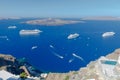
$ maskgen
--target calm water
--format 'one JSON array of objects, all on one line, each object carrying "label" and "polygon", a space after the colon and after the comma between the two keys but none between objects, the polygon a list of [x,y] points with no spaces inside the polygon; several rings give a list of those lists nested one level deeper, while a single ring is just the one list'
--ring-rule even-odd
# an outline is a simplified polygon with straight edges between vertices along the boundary
[{"label": "calm water", "polygon": [[[120,22],[118,21],[85,21],[85,23],[74,24],[70,25],[56,26],[43,26],[29,25],[21,23],[20,22],[26,21],[24,20],[1,20],[0,23],[0,53],[9,54],[10,54],[18,58],[20,58],[25,57],[32,65],[40,70],[48,72],[66,72],[72,70],[77,70],[81,67],[83,67],[87,65],[91,60],[95,60],[101,56],[106,55],[111,52],[120,47]],[[24,36],[20,36],[18,32],[22,29],[39,29],[43,31],[40,35]],[[116,34],[113,36],[108,38],[104,38],[100,35],[105,32],[109,32],[107,31],[114,31]],[[77,38],[72,40],[68,40],[67,37],[67,36],[72,33],[77,33],[81,35]],[[18,27],[15,29],[8,29],[8,26],[11,26],[14,25]],[[78,56],[82,57],[82,59],[75,57],[71,54],[75,53]],[[32,50],[32,46],[37,46],[37,48]],[[7,39],[2,36],[7,36],[8,40],[5,40]],[[64,57],[65,58],[60,58],[60,56]]]}]

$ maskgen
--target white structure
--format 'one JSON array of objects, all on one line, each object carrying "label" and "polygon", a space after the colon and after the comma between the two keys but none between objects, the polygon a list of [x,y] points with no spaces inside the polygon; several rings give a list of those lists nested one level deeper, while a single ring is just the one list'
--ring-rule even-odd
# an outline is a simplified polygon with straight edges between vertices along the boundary
[{"label": "white structure", "polygon": [[[18,74],[17,76],[7,71],[3,70],[1,70],[0,73],[0,80],[2,79],[3,80],[19,80],[20,78],[20,76]],[[30,79],[35,80],[39,80],[39,77],[31,77],[27,76],[27,79],[24,80],[32,80]],[[47,77],[47,74],[43,74],[43,77]]]},{"label": "white structure", "polygon": [[118,64],[120,64],[120,56],[119,54],[118,60]]},{"label": "white structure", "polygon": [[47,77],[47,73],[42,73],[41,76],[42,78],[46,78]]},{"label": "white structure", "polygon": [[94,79],[86,79],[89,80],[96,80]]},{"label": "white structure", "polygon": [[117,62],[117,61],[112,59],[108,59],[104,57],[101,57],[98,61],[98,66],[100,67],[98,67],[102,75],[102,77],[103,75],[105,80],[108,80],[117,79],[115,78],[120,76],[120,75],[116,75],[114,70],[116,66]]},{"label": "white structure", "polygon": [[16,78],[20,78],[4,70],[1,70],[0,73],[0,78],[4,80],[10,80],[8,79],[13,78],[13,79]]}]

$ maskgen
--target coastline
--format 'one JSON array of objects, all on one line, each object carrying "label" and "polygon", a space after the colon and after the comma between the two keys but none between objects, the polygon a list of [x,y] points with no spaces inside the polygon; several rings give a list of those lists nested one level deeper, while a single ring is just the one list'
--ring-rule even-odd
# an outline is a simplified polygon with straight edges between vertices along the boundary
[{"label": "coastline", "polygon": [[[19,78],[14,80],[17,80],[22,77],[21,76],[26,76],[24,77],[25,78],[25,80],[27,79],[39,80],[39,78],[41,78],[41,74],[43,74],[43,72],[38,70],[38,69],[35,68],[29,63],[25,60],[25,58],[18,59],[12,56],[12,55],[9,55],[9,54],[0,54],[0,75],[4,75],[4,76],[1,77],[1,76],[0,76],[0,78],[3,78],[4,79],[6,78],[7,79],[6,77],[10,78],[14,76],[14,78]],[[8,75],[5,75],[1,73],[5,73],[8,74]],[[6,76],[5,78],[4,76]],[[34,79],[35,77],[36,79]],[[10,75],[10,76],[9,75]]]},{"label": "coastline", "polygon": [[[109,55],[103,56],[102,56],[98,59],[94,61],[92,61],[85,67],[81,68],[77,71],[71,71],[67,73],[49,73],[47,78],[45,79],[48,80],[106,80],[104,76],[103,77],[103,73],[98,69],[100,69],[99,64],[98,64],[100,60],[104,58],[108,60],[113,60],[117,61],[119,57],[120,53],[120,47],[118,50],[117,48],[114,52],[107,54]],[[112,79],[114,78],[109,79],[111,78],[109,77],[108,76],[109,80],[115,80],[119,80],[116,78]],[[115,68],[117,65],[116,63]]]},{"label": "coastline", "polygon": [[[18,75],[20,75],[21,71],[20,69],[23,69],[25,73],[27,73],[28,76],[37,77],[41,80],[41,79],[50,80],[120,80],[117,78],[120,78],[120,71],[117,70],[120,68],[120,47],[118,50],[117,48],[114,52],[107,54],[109,55],[103,56],[102,56],[98,59],[94,61],[92,61],[85,67],[80,68],[78,71],[72,71],[64,73],[50,73],[52,72],[46,73],[37,73],[40,75],[35,75],[31,74],[29,69],[32,69],[33,71],[32,65],[26,62],[25,59],[18,60],[20,61],[18,62],[17,63],[17,59],[14,57],[10,55],[8,55],[0,54],[0,58],[2,63],[0,63],[1,67],[0,65],[0,71],[5,70],[11,73]],[[114,73],[109,74],[109,71],[114,72]],[[13,67],[15,67],[14,72],[12,71],[13,69]],[[18,71],[19,71],[19,73],[15,73]],[[114,62],[115,62],[115,64],[111,63]],[[108,63],[103,63],[106,62]],[[9,71],[8,69],[9,66]],[[32,79],[35,80],[37,79]],[[107,71],[108,69],[108,73]],[[28,66],[25,66],[26,65]],[[111,75],[112,74],[114,75]]]}]

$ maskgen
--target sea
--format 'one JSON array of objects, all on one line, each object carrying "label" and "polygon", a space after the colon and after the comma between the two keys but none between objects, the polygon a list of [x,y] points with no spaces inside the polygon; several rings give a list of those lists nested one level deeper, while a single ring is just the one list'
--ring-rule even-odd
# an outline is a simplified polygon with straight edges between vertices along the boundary
[{"label": "sea", "polygon": [[[92,61],[97,60],[99,57],[104,56],[114,51],[115,49],[120,48],[120,21],[102,21],[96,20],[98,21],[92,20],[85,20],[84,23],[69,24],[56,26],[35,25],[31,25],[23,23],[25,21],[30,20],[28,19],[22,19],[14,20],[8,19],[10,20],[0,20],[0,53],[5,54],[9,54],[14,56],[19,59],[20,58],[24,58],[37,69],[38,69],[44,72],[67,72],[75,70],[75,71],[78,70],[83,67],[86,67],[89,62]],[[19,34],[20,30],[24,30],[23,29],[29,30],[36,29],[43,31],[43,32],[37,35],[21,35]],[[115,34],[114,36],[106,37],[107,38],[102,37],[102,34],[106,32],[115,32]],[[70,39],[66,38],[71,34],[77,33],[80,36],[74,39]],[[8,27],[10,26],[15,26],[18,28],[14,29],[10,29]]]}]

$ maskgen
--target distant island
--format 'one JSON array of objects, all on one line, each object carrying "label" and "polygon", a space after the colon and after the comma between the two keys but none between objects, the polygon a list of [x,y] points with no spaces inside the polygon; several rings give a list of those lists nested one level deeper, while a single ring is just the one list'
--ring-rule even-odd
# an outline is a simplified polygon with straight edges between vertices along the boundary
[{"label": "distant island", "polygon": [[75,20],[67,20],[59,19],[47,18],[48,19],[44,19],[30,20],[23,23],[34,25],[40,25],[53,26],[63,25],[67,24],[71,24],[80,23],[84,23],[84,21],[80,21],[79,19],[79,21]]},{"label": "distant island", "polygon": [[116,17],[108,16],[95,16],[91,17],[86,17],[80,19],[82,20],[120,20],[120,17]]},{"label": "distant island", "polygon": [[22,17],[0,17],[0,20],[13,20],[22,19]]},{"label": "distant island", "polygon": [[120,20],[120,17],[108,16],[89,16],[87,17],[80,17],[75,19],[79,19],[77,20],[66,20],[67,18],[66,19],[56,18],[41,18],[37,17],[39,18],[33,17],[0,17],[0,20],[12,20],[25,19],[32,19],[25,22],[21,22],[24,23],[35,25],[49,25],[47,26],[52,25],[59,25],[70,24],[81,23],[85,23],[85,20]]}]

